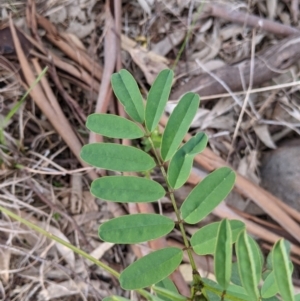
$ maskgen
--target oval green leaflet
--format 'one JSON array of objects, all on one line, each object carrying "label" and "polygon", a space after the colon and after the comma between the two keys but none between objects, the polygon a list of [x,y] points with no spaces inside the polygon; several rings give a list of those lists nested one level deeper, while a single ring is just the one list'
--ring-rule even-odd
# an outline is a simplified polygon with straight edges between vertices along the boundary
[{"label": "oval green leaflet", "polygon": [[106,177],[99,178],[93,181],[91,187],[91,193],[95,196],[101,199],[108,201],[124,203],[130,202],[134,203],[153,202],[158,200],[165,195],[165,189],[158,183],[150,179],[133,176],[110,176]]},{"label": "oval green leaflet", "polygon": [[135,139],[143,137],[144,133],[138,125],[131,121],[125,118],[116,115],[110,114],[90,114],[87,119],[86,125],[89,130],[95,133],[108,137],[112,138],[127,139]]},{"label": "oval green leaflet", "polygon": [[183,255],[183,251],[181,249],[173,247],[169,247],[167,248],[161,249],[153,252],[139,259],[124,270],[121,274],[120,279],[120,283],[122,288],[127,290],[131,290],[143,288],[150,286],[160,281],[170,275],[179,265],[182,260]]},{"label": "oval green leaflet", "polygon": [[282,297],[286,301],[295,301],[294,292],[291,276],[291,270],[289,264],[289,260],[283,238],[274,245],[272,252],[272,257],[273,269],[276,282],[279,292]]},{"label": "oval green leaflet", "polygon": [[80,156],[82,160],[91,165],[95,167],[101,168],[109,170],[125,172],[131,172],[148,171],[156,166],[154,159],[149,155],[141,150],[134,147],[122,145],[111,143],[91,143],[83,146],[81,150]]},{"label": "oval green leaflet", "polygon": [[251,245],[250,244],[246,230],[243,230],[239,235],[236,244],[236,249],[237,259],[239,270],[240,278],[245,289],[250,297],[254,300],[259,300],[259,293],[257,285],[258,285],[257,274],[256,269],[256,265]]},{"label": "oval green leaflet", "polygon": [[207,135],[203,132],[198,133],[183,145],[175,154],[172,158],[169,165],[167,175],[168,181],[172,188],[178,189],[186,183],[190,174],[192,168],[194,157],[205,149],[208,139]]},{"label": "oval green leaflet", "polygon": [[181,207],[181,211],[182,217],[186,223],[194,224],[200,221],[210,213],[218,206],[221,201],[223,201],[232,189],[234,185],[235,181],[235,174],[233,170],[228,167],[223,167],[216,170],[203,179],[191,192],[188,196],[184,202]]},{"label": "oval green leaflet", "polygon": [[133,214],[119,217],[112,219],[102,224],[99,228],[98,232],[99,236],[103,241],[116,243],[121,244],[130,244],[139,243],[159,238],[171,232],[175,225],[174,221],[167,217],[157,214]]},{"label": "oval green leaflet", "polygon": [[147,99],[146,107],[145,112],[145,121],[146,127],[149,132],[153,132],[156,128],[164,111],[166,104],[168,100],[171,89],[174,74],[172,70],[166,69],[159,73],[150,89]]},{"label": "oval green leaflet", "polygon": [[214,263],[215,267],[215,273],[217,281],[222,288],[226,290],[230,282],[232,266],[232,236],[230,224],[228,220],[224,219],[220,223],[217,235],[215,253],[215,259]]},{"label": "oval green leaflet", "polygon": [[113,90],[116,96],[123,106],[128,115],[135,121],[140,123],[144,123],[144,116],[145,116],[143,99],[140,92],[137,84],[135,80],[131,74],[127,70],[123,69],[118,72],[119,73],[114,73],[111,78],[111,82]]},{"label": "oval green leaflet", "polygon": [[170,160],[180,145],[190,126],[195,116],[200,103],[200,99],[198,94],[193,93],[189,92],[182,97],[169,118],[165,129],[162,137],[161,150],[161,156],[164,161]]},{"label": "oval green leaflet", "polygon": [[[221,222],[215,222],[202,227],[193,234],[191,238],[191,244],[195,253],[199,255],[203,255],[212,254],[215,252],[216,240],[219,226]],[[229,222],[231,227],[232,237],[232,243],[235,243],[240,232],[245,229],[245,224],[238,220],[230,220]]]}]

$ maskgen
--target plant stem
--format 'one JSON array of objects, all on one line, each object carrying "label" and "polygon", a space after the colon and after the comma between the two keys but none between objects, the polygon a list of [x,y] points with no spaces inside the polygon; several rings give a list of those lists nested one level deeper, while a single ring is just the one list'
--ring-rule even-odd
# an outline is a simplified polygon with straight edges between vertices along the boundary
[{"label": "plant stem", "polygon": [[1,206],[0,207],[0,211],[1,211],[10,217],[16,220],[34,230],[50,239],[55,241],[65,246],[70,249],[75,253],[82,256],[98,266],[102,268],[112,275],[116,277],[118,279],[121,275],[116,271],[108,266],[87,253],[62,239],[45,230],[26,220],[20,217],[9,210]]},{"label": "plant stem", "polygon": [[173,188],[169,185],[167,178],[167,174],[162,161],[160,157],[155,148],[154,144],[149,133],[148,134],[147,138],[148,138],[153,150],[154,154],[159,165],[163,176],[167,185],[170,196],[171,201],[174,209],[179,226],[183,239],[186,250],[192,267],[194,284],[192,285],[196,288],[196,292],[197,291],[202,288],[203,284],[201,278],[201,277],[197,269],[190,246],[189,240],[188,239],[183,225],[183,221],[181,220],[180,213],[177,206],[175,199],[174,192]]},{"label": "plant stem", "polygon": [[[20,217],[9,210],[1,206],[0,207],[0,213],[1,211],[10,217],[25,225],[43,235],[50,239],[55,241],[65,246],[70,249],[75,253],[81,256],[107,271],[109,273],[118,279],[120,278],[120,274],[116,271],[87,253],[60,238],[28,221]],[[136,291],[140,294],[146,298],[149,297],[149,293],[143,289],[137,289]]]}]

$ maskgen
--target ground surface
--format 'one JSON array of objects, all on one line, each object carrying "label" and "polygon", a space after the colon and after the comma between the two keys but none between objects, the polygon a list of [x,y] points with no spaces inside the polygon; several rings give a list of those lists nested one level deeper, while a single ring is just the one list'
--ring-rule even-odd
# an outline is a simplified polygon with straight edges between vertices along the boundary
[{"label": "ground surface", "polygon": [[[136,258],[163,244],[175,245],[183,244],[177,231],[164,240],[147,245],[132,246],[119,246],[101,242],[97,236],[97,228],[104,220],[127,213],[161,211],[170,216],[174,216],[168,198],[162,199],[160,207],[150,205],[118,206],[95,199],[89,192],[90,181],[97,176],[94,170],[78,161],[81,146],[89,141],[101,141],[101,137],[91,136],[85,126],[86,116],[94,112],[125,113],[112,96],[109,81],[112,73],[124,67],[133,73],[141,88],[145,96],[157,73],[162,69],[174,67],[176,79],[166,115],[170,113],[180,96],[188,91],[197,91],[201,96],[201,105],[190,132],[205,131],[209,136],[209,149],[199,156],[189,184],[177,192],[177,202],[182,202],[191,188],[209,172],[228,163],[239,173],[236,190],[204,223],[224,217],[245,219],[249,231],[259,242],[266,255],[279,234],[293,243],[294,279],[295,287],[300,287],[299,275],[300,257],[299,148],[300,121],[299,74],[300,44],[299,5],[297,0],[251,1],[227,1],[139,0],[113,1],[79,0],[41,0],[15,1],[0,2],[0,178],[0,205],[8,208],[30,221],[77,246],[120,271]],[[115,279],[71,252],[2,214],[0,221],[0,300],[100,300],[111,293],[136,298],[120,289]],[[31,95],[22,100],[23,94],[47,65],[48,71]],[[198,264],[200,271],[213,277],[211,258],[199,258]],[[181,267],[182,276],[189,281],[189,266],[186,261]],[[12,22],[19,30],[17,36],[13,37]],[[161,174],[154,172],[154,179],[161,181]],[[187,227],[188,236],[194,232],[195,228]],[[282,179],[290,179],[280,186]]]}]

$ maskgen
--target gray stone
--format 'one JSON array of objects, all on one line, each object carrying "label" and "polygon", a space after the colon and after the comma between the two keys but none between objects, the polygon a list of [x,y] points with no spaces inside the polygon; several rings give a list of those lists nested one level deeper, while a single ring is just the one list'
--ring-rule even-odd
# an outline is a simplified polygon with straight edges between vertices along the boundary
[{"label": "gray stone", "polygon": [[276,196],[296,210],[300,211],[300,139],[296,139],[285,144],[274,151],[269,152],[264,155],[261,166],[261,180],[262,178],[261,186]]}]

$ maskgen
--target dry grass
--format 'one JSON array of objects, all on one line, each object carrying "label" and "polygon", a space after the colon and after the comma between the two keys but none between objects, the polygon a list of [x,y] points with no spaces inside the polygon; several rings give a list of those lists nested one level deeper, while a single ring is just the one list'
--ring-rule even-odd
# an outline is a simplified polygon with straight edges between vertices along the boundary
[{"label": "dry grass", "polygon": [[[4,53],[0,38],[0,126],[2,130],[0,149],[0,204],[101,259],[119,271],[132,262],[137,254],[129,247],[115,246],[101,242],[97,236],[98,225],[112,216],[143,209],[109,205],[92,197],[89,192],[90,178],[94,177],[91,168],[82,166],[78,159],[78,147],[89,140],[89,133],[84,125],[84,117],[95,111],[101,101],[100,110],[120,113],[109,93],[109,88],[103,84],[110,75],[104,65],[111,59],[105,51],[109,31],[105,6],[101,1],[88,0],[80,1],[35,0],[37,13],[48,18],[62,36],[60,40],[53,39],[54,34],[40,23],[34,39],[45,51],[37,47],[25,56],[35,77],[38,73],[30,58],[38,58],[41,66],[49,65],[50,69],[41,90],[44,94],[39,103],[33,94],[5,124],[5,118],[13,107],[20,99],[29,85],[24,69],[21,77],[22,66],[15,53]],[[118,53],[124,67],[134,74],[142,89],[146,94],[156,73],[167,66],[171,67],[189,30],[191,35],[175,70],[178,86],[195,74],[212,73],[221,66],[235,64],[247,58],[253,60],[257,52],[279,41],[280,37],[257,29],[254,35],[251,28],[216,18],[199,18],[199,6],[204,1],[159,1],[151,6],[151,1],[123,1],[121,25],[122,41],[122,51]],[[300,137],[299,64],[295,64],[258,88],[247,84],[238,93],[229,90],[226,94],[204,96],[191,132],[203,130],[210,136],[209,146],[220,160],[226,160],[242,175],[256,184],[260,183],[259,165],[262,153],[288,140]],[[0,221],[0,300],[99,300],[111,294],[121,294],[129,298],[131,293],[121,291],[115,279],[103,271],[89,264],[75,254],[48,240],[2,214]],[[225,1],[233,9],[242,9],[298,28],[298,24],[293,24],[295,10],[289,10],[289,1],[269,1],[272,5],[267,6],[265,1],[245,1]],[[26,9],[31,1],[11,1],[0,5],[0,22],[7,22],[8,13],[12,13],[14,22],[29,34],[28,23],[25,18]],[[55,112],[51,121],[42,106],[43,102],[58,106],[77,140],[76,147],[66,140],[64,135],[65,127],[60,123],[60,133],[54,123],[62,121]],[[299,261],[299,242],[290,233],[268,217],[268,212],[261,212],[256,224],[263,220],[279,228],[277,232],[291,240],[295,247],[295,262]],[[250,200],[239,195],[236,205],[239,209],[249,207]],[[163,199],[159,210],[171,216],[169,200]],[[295,283],[299,282],[299,266],[296,264]],[[210,270],[200,259],[199,264],[203,270]],[[100,82],[102,86],[102,98],[97,96]],[[74,52],[68,54],[66,46],[71,45]],[[149,246],[145,246],[140,253],[149,252]],[[172,237],[180,241],[179,234],[175,232]],[[271,228],[263,225],[267,234]],[[173,109],[171,101],[167,114]],[[175,244],[174,240],[168,239],[168,244]],[[201,177],[206,173],[202,165]],[[250,221],[252,217],[240,215]],[[57,86],[57,78],[62,87]]]}]

